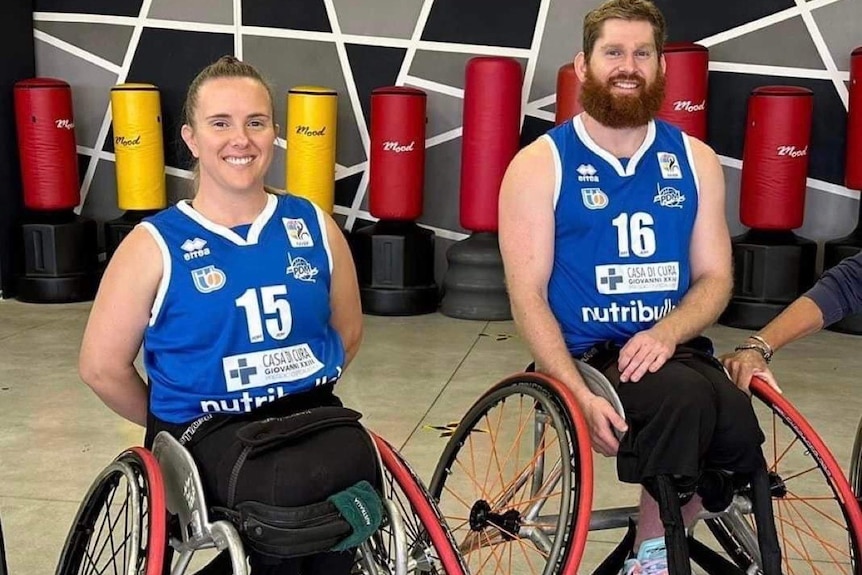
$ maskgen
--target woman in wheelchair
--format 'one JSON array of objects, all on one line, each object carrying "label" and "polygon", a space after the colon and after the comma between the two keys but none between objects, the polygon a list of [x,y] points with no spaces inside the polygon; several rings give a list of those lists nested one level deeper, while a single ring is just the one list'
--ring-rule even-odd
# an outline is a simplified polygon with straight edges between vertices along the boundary
[{"label": "woman in wheelchair", "polygon": [[[253,573],[349,573],[354,554],[344,549],[357,546],[380,522],[380,502],[369,485],[379,484],[378,458],[368,433],[358,424],[359,414],[343,407],[333,388],[357,351],[362,333],[362,317],[354,267],[343,235],[331,217],[307,200],[270,190],[263,185],[277,133],[271,90],[255,68],[227,55],[202,70],[189,86],[181,135],[195,161],[195,196],[144,220],[124,239],[107,267],[84,334],[80,357],[80,376],[110,408],[123,417],[145,427],[147,447],[159,431],[168,431],[191,452],[200,471],[209,506],[235,521],[245,543]],[[343,528],[299,539],[282,537],[284,527],[331,526],[335,521]],[[230,572],[230,565],[219,557],[204,570],[208,573]],[[132,364],[142,345],[147,385]]]}]

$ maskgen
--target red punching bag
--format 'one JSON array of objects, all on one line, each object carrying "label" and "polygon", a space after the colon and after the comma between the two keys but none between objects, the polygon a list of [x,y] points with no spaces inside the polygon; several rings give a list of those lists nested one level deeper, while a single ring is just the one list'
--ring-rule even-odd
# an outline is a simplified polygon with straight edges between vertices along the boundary
[{"label": "red punching bag", "polygon": [[764,230],[790,230],[802,226],[808,166],[808,157],[814,101],[813,92],[805,88],[789,86],[766,86],[755,89],[749,98],[741,180],[740,219],[748,227]]},{"label": "red punching bag", "polygon": [[517,152],[519,145],[522,74],[520,64],[511,57],[474,57],[467,63],[466,78],[464,93],[460,201],[460,222],[463,227],[474,232],[496,232],[498,228],[498,195],[503,176],[509,163]]},{"label": "red punching bag", "polygon": [[670,43],[665,46],[664,51],[666,63],[666,88],[664,101],[657,116],[681,129],[690,135],[702,140],[706,140],[707,124],[706,107],[709,53],[706,47],[692,43]]},{"label": "red punching bag", "polygon": [[28,209],[44,211],[70,209],[77,206],[80,200],[71,88],[67,82],[51,78],[34,78],[17,82],[14,87],[14,99],[23,188],[24,204]]},{"label": "red punching bag", "polygon": [[852,51],[851,58],[848,117],[845,177],[845,186],[851,189],[862,190],[862,46]]},{"label": "red punching bag", "polygon": [[555,120],[555,125],[559,125],[571,119],[582,111],[579,97],[580,87],[580,82],[576,74],[573,62],[569,62],[558,69],[556,89]]},{"label": "red punching bag", "polygon": [[426,93],[418,89],[406,87],[387,87],[373,90],[371,98],[370,207],[371,215],[380,219],[412,221],[422,214],[422,195],[424,183],[425,145]]}]

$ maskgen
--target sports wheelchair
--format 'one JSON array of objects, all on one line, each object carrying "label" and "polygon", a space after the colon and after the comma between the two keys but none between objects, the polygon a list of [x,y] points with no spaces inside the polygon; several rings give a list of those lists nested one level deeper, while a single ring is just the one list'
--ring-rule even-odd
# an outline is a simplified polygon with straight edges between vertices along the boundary
[{"label": "sports wheelchair", "polygon": [[[179,575],[186,573],[193,555],[198,550],[212,548],[228,552],[234,575],[246,575],[248,571],[243,545],[233,524],[226,520],[211,521],[197,468],[189,452],[167,432],[156,435],[152,451],[137,446],[123,452],[98,475],[79,508],[61,554],[57,575],[92,575],[106,573],[118,575]],[[466,571],[452,539],[431,498],[410,467],[384,439],[372,434],[382,464],[384,519],[379,530],[358,548],[352,573],[374,575],[405,575],[414,573],[463,575]]]},{"label": "sports wheelchair", "polygon": [[[588,427],[570,390],[560,382],[538,373],[520,373],[500,381],[477,400],[448,440],[429,487],[457,543],[457,548],[473,575],[504,573],[543,574],[618,573],[624,557],[606,555],[602,547],[610,542],[590,533],[626,527],[636,519],[637,507],[593,510],[594,470]],[[862,539],[862,515],[857,497],[862,493],[860,424],[853,453],[850,483],[817,433],[786,398],[772,390],[764,381],[756,379],[751,384],[756,410],[765,434],[764,453],[768,464],[769,493],[782,557],[782,574],[862,574],[859,543]],[[708,573],[723,575],[763,573],[750,488],[742,487],[733,491],[731,504],[721,513],[702,512],[687,538],[690,559]],[[593,392],[606,398],[622,414],[622,407],[610,382],[598,371],[579,361],[579,369]]]}]

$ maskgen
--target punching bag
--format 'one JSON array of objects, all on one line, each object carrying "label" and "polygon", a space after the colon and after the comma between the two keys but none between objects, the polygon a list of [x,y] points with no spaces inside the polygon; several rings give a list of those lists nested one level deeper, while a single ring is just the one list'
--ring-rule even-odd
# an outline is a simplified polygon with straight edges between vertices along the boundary
[{"label": "punching bag", "polygon": [[416,315],[436,311],[438,302],[438,291],[434,279],[434,233],[417,225],[414,220],[422,214],[425,167],[426,115],[427,93],[413,88],[392,86],[375,89],[371,97],[369,207],[372,216],[379,218],[378,222],[355,231],[350,237],[352,251],[355,258],[363,312],[375,315]]},{"label": "punching bag", "polygon": [[71,87],[66,81],[50,78],[34,78],[17,82],[14,87],[14,99],[24,203],[25,207],[32,210],[45,211],[74,209],[80,202],[79,183]]},{"label": "punching bag", "polygon": [[331,89],[313,86],[300,86],[290,89],[287,98],[287,112],[286,187],[288,192],[309,199],[330,215],[334,208],[336,149],[337,93]]},{"label": "punching bag", "polygon": [[460,224],[473,233],[469,238],[451,246],[447,252],[448,268],[445,280],[441,312],[448,316],[465,319],[502,320],[511,318],[511,311],[505,286],[504,275],[497,234],[498,226],[498,196],[504,173],[519,148],[520,108],[522,85],[522,72],[518,61],[507,57],[475,57],[467,63],[464,93],[460,199]]}]

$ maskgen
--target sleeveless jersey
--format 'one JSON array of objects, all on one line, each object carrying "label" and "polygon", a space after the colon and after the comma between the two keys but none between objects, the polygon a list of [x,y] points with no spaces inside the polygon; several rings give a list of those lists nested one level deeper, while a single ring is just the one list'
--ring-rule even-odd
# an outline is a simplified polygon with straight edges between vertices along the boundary
[{"label": "sleeveless jersey", "polygon": [[636,333],[652,326],[678,304],[690,285],[689,251],[691,235],[698,207],[698,181],[688,135],[662,121],[650,122],[644,143],[626,163],[600,147],[589,137],[580,115],[542,136],[550,144],[556,165],[555,216],[555,255],[548,290],[549,305],[560,325],[568,350],[574,355],[581,355],[597,343],[608,340],[622,345]]},{"label": "sleeveless jersey", "polygon": [[184,423],[208,413],[245,414],[272,400],[338,380],[346,356],[340,336],[330,325],[330,291],[332,260],[323,213],[309,201],[298,197],[269,195],[266,207],[242,236],[234,230],[213,223],[194,210],[186,200],[145,220],[142,224],[154,237],[162,253],[164,271],[144,337],[144,362],[150,385],[150,410],[158,418],[170,423]]}]

